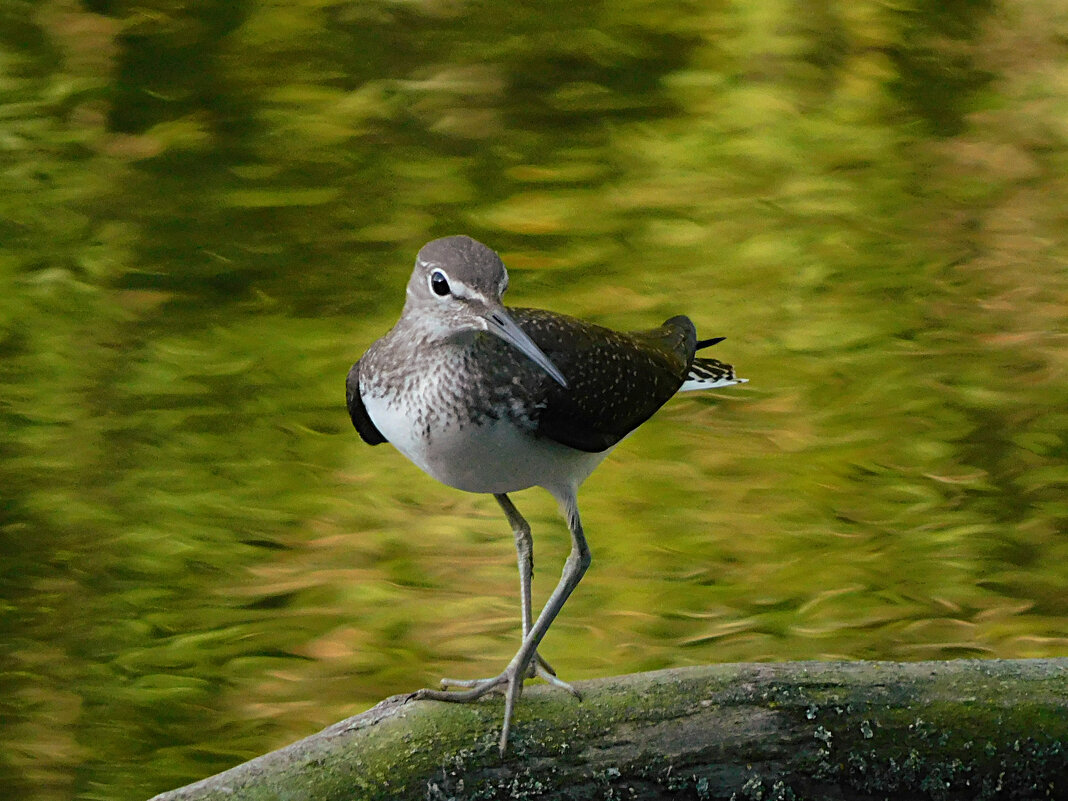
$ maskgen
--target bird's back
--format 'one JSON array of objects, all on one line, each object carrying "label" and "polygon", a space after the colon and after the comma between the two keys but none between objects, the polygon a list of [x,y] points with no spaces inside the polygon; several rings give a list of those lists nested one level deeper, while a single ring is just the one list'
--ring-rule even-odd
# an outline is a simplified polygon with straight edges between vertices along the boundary
[{"label": "bird's back", "polygon": [[521,380],[535,399],[536,408],[536,433],[579,451],[598,452],[609,449],[646,420],[682,387],[694,358],[696,335],[692,322],[684,316],[673,317],[654,330],[621,333],[571,316],[536,309],[518,308],[509,310],[515,320],[568,379],[568,387],[561,387],[535,368],[522,370]]}]

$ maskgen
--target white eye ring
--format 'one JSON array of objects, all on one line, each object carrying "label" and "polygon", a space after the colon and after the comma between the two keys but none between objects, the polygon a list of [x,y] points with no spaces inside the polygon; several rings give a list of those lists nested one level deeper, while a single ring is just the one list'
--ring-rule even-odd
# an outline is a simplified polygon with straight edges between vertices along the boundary
[{"label": "white eye ring", "polygon": [[440,297],[445,297],[451,294],[448,278],[444,271],[440,269],[433,270],[428,278],[428,283],[432,293]]}]

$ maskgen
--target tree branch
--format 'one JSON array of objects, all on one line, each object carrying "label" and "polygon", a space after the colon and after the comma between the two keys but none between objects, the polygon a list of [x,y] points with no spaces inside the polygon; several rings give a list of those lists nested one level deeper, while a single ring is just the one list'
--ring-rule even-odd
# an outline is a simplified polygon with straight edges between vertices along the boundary
[{"label": "tree branch", "polygon": [[494,697],[469,705],[409,701],[399,695],[317,734],[192,785],[157,796],[153,801],[264,801],[268,799],[450,799],[455,798],[668,799],[1068,798],[1068,659],[896,663],[889,662],[734,664],[667,670],[582,683],[584,702],[547,686],[529,687],[519,704],[509,753],[503,761],[496,753],[503,700]]}]

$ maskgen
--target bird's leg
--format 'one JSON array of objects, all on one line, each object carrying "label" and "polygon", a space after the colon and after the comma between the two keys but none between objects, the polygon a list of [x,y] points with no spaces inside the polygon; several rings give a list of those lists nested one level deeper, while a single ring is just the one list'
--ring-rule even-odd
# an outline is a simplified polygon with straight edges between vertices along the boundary
[{"label": "bird's leg", "polygon": [[[515,539],[520,579],[522,628],[524,641],[532,628],[532,613],[531,590],[533,567],[533,546],[530,527],[506,494],[499,494],[495,496],[512,527]],[[528,678],[538,677],[553,685],[566,690],[581,699],[580,694],[569,684],[557,678],[556,671],[536,652],[527,673]]]},{"label": "bird's leg", "polygon": [[504,512],[513,530],[517,554],[517,559],[520,578],[522,630],[524,640],[528,634],[532,624],[531,593],[533,566],[533,545],[530,527],[506,494],[498,494],[494,496]]},{"label": "bird's leg", "polygon": [[[532,626],[532,613],[531,590],[533,567],[533,546],[530,526],[506,494],[501,493],[493,495],[504,512],[512,528],[515,539],[520,580],[520,596],[523,638],[526,639]],[[566,690],[581,700],[581,694],[569,684],[557,678],[556,672],[537,652],[527,669],[526,679],[537,677],[553,685]],[[458,679],[441,679],[442,688],[456,687],[475,688],[485,683],[495,681],[497,677],[490,679],[462,680]]]},{"label": "bird's leg", "polygon": [[572,540],[572,549],[565,562],[561,578],[516,654],[502,675],[508,676],[505,711],[500,742],[500,750],[502,757],[506,750],[515,703],[522,691],[523,678],[527,666],[535,656],[540,642],[568,598],[580,581],[590,564],[591,555],[582,528],[573,491],[563,500]]},{"label": "bird's leg", "polygon": [[419,690],[411,696],[412,700],[427,699],[454,702],[472,701],[491,691],[505,689],[506,699],[504,719],[500,741],[501,756],[506,750],[515,704],[522,690],[523,682],[541,641],[553,621],[589,567],[591,556],[582,528],[573,492],[563,502],[572,539],[572,549],[564,565],[561,578],[542,611],[527,633],[519,650],[506,668],[499,676],[479,682],[464,692],[451,692],[444,690]]}]

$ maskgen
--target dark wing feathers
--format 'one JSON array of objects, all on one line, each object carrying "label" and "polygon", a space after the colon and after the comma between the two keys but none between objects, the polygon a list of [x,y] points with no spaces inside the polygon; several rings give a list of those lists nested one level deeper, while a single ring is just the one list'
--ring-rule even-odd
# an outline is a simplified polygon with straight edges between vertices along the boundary
[{"label": "dark wing feathers", "polygon": [[684,316],[673,317],[657,329],[628,333],[618,332],[575,318],[541,310],[520,308],[509,310],[516,322],[538,345],[567,378],[569,386],[565,389],[536,369],[526,374],[538,380],[538,392],[542,406],[537,421],[538,433],[566,446],[589,452],[600,452],[614,445],[648,418],[675,394],[685,379],[693,358],[697,338],[692,322]]},{"label": "dark wing feathers", "polygon": [[375,445],[386,442],[385,438],[370,419],[362,400],[359,389],[359,370],[360,364],[358,360],[352,367],[347,375],[346,386],[347,405],[352,422],[361,439],[368,444]]}]

